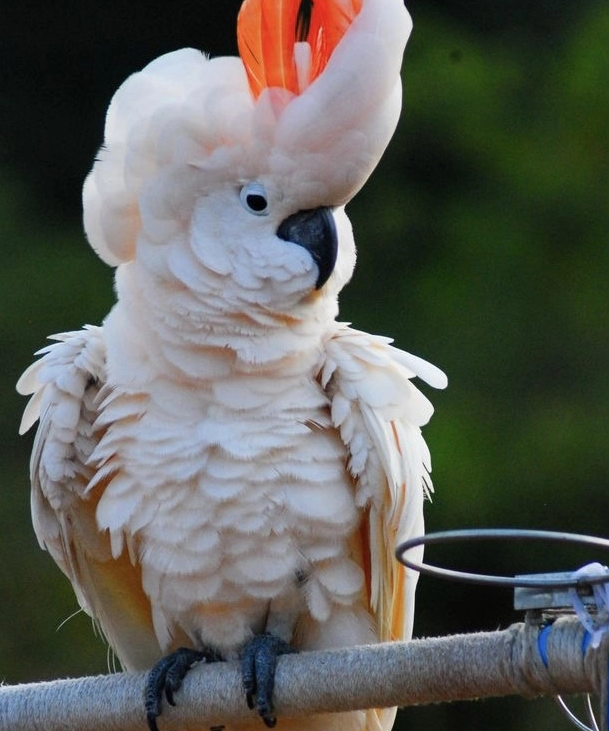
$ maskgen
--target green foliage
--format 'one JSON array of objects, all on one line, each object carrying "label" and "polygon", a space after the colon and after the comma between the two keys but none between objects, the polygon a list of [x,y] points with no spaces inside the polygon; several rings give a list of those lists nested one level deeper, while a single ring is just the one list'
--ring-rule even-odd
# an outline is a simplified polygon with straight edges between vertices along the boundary
[{"label": "green foliage", "polygon": [[[579,529],[604,531],[598,517],[584,512],[589,503],[572,499],[582,491],[602,497],[609,459],[605,454],[603,421],[609,404],[609,383],[604,375],[609,357],[607,287],[609,270],[607,177],[609,164],[606,133],[609,97],[601,91],[609,38],[609,11],[598,6],[586,16],[554,47],[513,51],[506,40],[476,38],[438,18],[420,18],[405,66],[406,116],[379,172],[350,208],[361,249],[357,278],[343,301],[343,316],[363,327],[391,332],[400,346],[422,353],[445,368],[451,381],[446,394],[432,394],[438,412],[428,430],[433,449],[437,490],[436,505],[427,513],[434,525],[446,527],[465,522],[536,524],[572,529],[579,511]],[[539,508],[540,503],[552,504],[551,516]]]},{"label": "green foliage", "polygon": [[[426,432],[433,456],[436,496],[427,511],[429,529],[509,525],[605,534],[608,478],[609,350],[608,142],[609,8],[604,4],[582,2],[572,24],[540,41],[510,27],[500,36],[483,35],[432,13],[415,14],[415,32],[404,63],[405,111],[399,130],[377,172],[350,208],[360,252],[356,277],[343,296],[341,317],[363,329],[395,336],[398,346],[429,358],[449,373],[449,390],[430,394],[437,412]],[[0,333],[5,351],[1,374],[4,409],[1,458],[6,489],[0,495],[2,630],[0,634],[0,676],[8,682],[104,670],[105,654],[81,614],[55,634],[55,627],[77,607],[64,580],[36,545],[29,523],[26,467],[30,438],[18,440],[15,434],[23,401],[14,394],[13,384],[47,334],[102,320],[112,300],[110,272],[95,259],[78,230],[36,219],[36,203],[16,181],[6,179],[0,193],[5,275],[0,295]],[[420,586],[417,625],[419,635],[490,628],[516,621],[509,592],[493,592],[423,579]],[[405,711],[404,727],[521,729],[568,728],[550,704],[506,700]],[[554,551],[523,551],[521,546],[460,546],[444,554],[451,566],[501,573],[576,567],[587,558]],[[441,554],[429,550],[432,563]]]}]

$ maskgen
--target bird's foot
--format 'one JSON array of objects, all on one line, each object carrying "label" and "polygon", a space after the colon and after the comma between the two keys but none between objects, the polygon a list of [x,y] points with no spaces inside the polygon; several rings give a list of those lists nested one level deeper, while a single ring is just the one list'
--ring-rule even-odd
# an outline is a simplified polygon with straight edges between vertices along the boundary
[{"label": "bird's foot", "polygon": [[281,655],[296,652],[288,643],[273,634],[266,633],[256,636],[246,644],[241,654],[242,668],[242,680],[246,695],[247,704],[250,709],[255,708],[267,727],[272,728],[276,723],[276,718],[273,714],[272,696],[274,687],[277,658]]},{"label": "bird's foot", "polygon": [[190,669],[196,664],[203,661],[210,662],[216,661],[221,659],[216,653],[210,650],[198,650],[183,647],[164,657],[152,667],[147,677],[144,692],[145,707],[148,726],[151,731],[159,731],[157,721],[162,712],[163,697],[164,695],[170,705],[175,705],[174,695],[180,688],[184,678]]}]

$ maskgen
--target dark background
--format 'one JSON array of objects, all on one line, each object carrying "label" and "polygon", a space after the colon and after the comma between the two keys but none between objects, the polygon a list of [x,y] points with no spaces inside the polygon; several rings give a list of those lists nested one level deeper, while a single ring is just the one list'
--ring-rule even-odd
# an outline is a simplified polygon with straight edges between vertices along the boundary
[{"label": "dark background", "polygon": [[[609,300],[609,179],[609,6],[600,0],[460,2],[415,0],[408,4],[416,25],[404,61],[405,105],[399,129],[375,175],[349,208],[359,248],[358,272],[342,298],[341,318],[362,329],[394,336],[398,346],[424,356],[446,370],[451,381],[447,392],[429,392],[437,411],[426,433],[433,454],[436,495],[427,511],[429,531],[475,526],[543,528],[606,535],[608,514]],[[44,4],[24,1],[4,7],[0,46],[0,222],[3,269],[0,304],[2,418],[0,424],[0,680],[9,683],[105,671],[106,650],[82,612],[62,624],[78,607],[66,581],[37,545],[30,525],[27,466],[32,437],[18,438],[16,432],[24,401],[14,393],[14,382],[48,334],[100,322],[112,304],[112,274],[88,248],[80,229],[80,188],[102,138],[104,112],[112,93],[126,76],[163,52],[190,45],[216,54],[235,53],[234,28],[238,2],[62,2]],[[416,630],[418,636],[499,628],[518,620],[509,591],[483,589],[424,578],[420,584]],[[516,698],[408,709],[401,714],[401,729],[537,731],[571,728],[550,700],[532,701]],[[507,574],[573,568],[602,556],[543,545],[462,545],[428,550],[428,560],[470,570]]]}]

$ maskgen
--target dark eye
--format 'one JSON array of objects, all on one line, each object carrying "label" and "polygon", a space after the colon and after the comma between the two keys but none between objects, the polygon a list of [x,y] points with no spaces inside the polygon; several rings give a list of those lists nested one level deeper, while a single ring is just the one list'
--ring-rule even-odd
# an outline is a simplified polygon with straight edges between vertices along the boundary
[{"label": "dark eye", "polygon": [[263,185],[257,182],[251,182],[243,186],[240,192],[240,200],[245,209],[249,212],[255,215],[262,216],[268,215],[269,211],[268,201],[266,191]]}]

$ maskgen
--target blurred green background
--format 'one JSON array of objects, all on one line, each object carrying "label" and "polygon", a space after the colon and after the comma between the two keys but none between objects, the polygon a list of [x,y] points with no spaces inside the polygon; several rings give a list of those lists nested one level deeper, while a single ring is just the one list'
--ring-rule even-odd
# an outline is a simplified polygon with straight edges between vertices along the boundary
[{"label": "blurred green background", "polygon": [[[447,371],[450,382],[447,392],[429,392],[437,411],[426,433],[433,454],[436,495],[427,512],[428,529],[519,526],[606,535],[609,509],[609,377],[609,187],[609,4],[597,0],[472,2],[414,0],[409,6],[416,25],[404,62],[405,104],[400,127],[378,170],[349,209],[360,250],[357,274],[342,299],[341,317],[362,329],[394,336],[398,346],[424,356]],[[32,435],[20,439],[16,433],[24,401],[14,393],[14,383],[48,334],[100,322],[113,302],[112,274],[88,248],[80,228],[80,187],[101,141],[104,110],[114,89],[127,75],[161,53],[187,44],[216,53],[234,53],[233,24],[239,3],[147,2],[85,4],[63,0],[54,4],[13,3],[5,9],[0,50],[3,101],[0,111],[0,219],[4,272],[0,295],[1,378],[2,382],[0,536],[0,680],[9,683],[105,671],[106,650],[82,612],[63,623],[78,609],[71,590],[48,556],[39,550],[30,524],[27,465]],[[400,729],[527,731],[570,728],[550,700],[528,701],[517,698],[408,709],[401,714]],[[416,632],[419,636],[504,627],[520,618],[511,608],[511,593],[423,579],[420,583]],[[499,573],[570,569],[600,557],[549,545],[461,545],[428,551],[429,560],[471,570]]]}]

